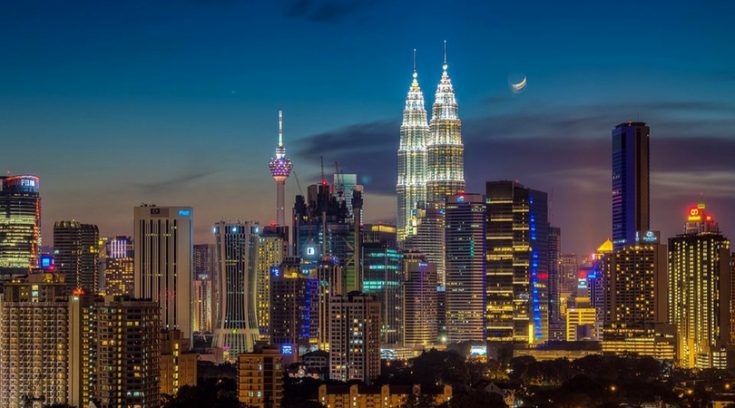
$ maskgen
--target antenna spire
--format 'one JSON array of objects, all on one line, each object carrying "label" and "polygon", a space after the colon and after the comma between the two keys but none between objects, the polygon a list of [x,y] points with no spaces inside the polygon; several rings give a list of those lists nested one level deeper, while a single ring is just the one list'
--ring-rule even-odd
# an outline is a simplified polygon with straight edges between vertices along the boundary
[{"label": "antenna spire", "polygon": [[283,146],[283,121],[282,110],[278,110],[278,146],[281,147]]},{"label": "antenna spire", "polygon": [[443,43],[444,49],[444,61],[443,59],[444,70],[448,69],[447,68],[447,42],[445,39]]},{"label": "antenna spire", "polygon": [[416,50],[414,47],[413,52],[413,72],[415,73],[417,72],[416,65]]}]

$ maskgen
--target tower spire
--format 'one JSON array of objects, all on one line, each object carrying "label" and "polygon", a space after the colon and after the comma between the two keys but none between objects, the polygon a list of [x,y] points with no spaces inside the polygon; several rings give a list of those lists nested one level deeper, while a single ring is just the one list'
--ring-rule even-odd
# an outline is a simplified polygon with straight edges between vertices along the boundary
[{"label": "tower spire", "polygon": [[278,110],[278,147],[283,147],[283,123],[282,110]]},{"label": "tower spire", "polygon": [[443,63],[443,70],[446,72],[448,68],[447,57],[447,40],[444,40],[443,45],[443,51],[444,49],[443,56],[444,54]]},{"label": "tower spire", "polygon": [[416,50],[414,47],[413,52],[413,73],[414,79],[417,75],[416,60]]}]

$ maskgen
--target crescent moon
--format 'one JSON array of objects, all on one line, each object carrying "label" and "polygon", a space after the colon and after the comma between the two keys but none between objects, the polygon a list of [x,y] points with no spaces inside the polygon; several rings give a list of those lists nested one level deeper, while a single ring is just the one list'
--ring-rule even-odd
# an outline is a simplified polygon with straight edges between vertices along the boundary
[{"label": "crescent moon", "polygon": [[520,82],[511,84],[512,92],[517,93],[521,91],[526,87],[527,83],[527,78],[525,75],[522,80]]}]

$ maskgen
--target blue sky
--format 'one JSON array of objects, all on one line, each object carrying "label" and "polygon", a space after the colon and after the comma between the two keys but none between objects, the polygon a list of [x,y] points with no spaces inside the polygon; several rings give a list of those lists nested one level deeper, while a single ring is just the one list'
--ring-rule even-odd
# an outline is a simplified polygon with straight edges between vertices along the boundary
[{"label": "blue sky", "polygon": [[[734,4],[724,1],[399,2],[383,1],[282,1],[192,0],[184,1],[50,1],[0,2],[0,165],[4,171],[41,175],[45,242],[50,245],[52,221],[71,218],[99,224],[103,235],[132,232],[132,207],[141,202],[194,205],[199,240],[207,240],[210,225],[220,219],[271,221],[274,193],[266,165],[275,148],[276,109],[284,108],[286,145],[302,186],[316,180],[320,155],[331,169],[337,160],[345,171],[365,175],[368,219],[392,220],[394,212],[395,152],[403,100],[410,81],[412,48],[417,48],[419,79],[429,104],[440,75],[443,39],[449,43],[449,63],[464,124],[468,189],[481,192],[484,180],[509,178],[552,193],[552,221],[562,227],[564,251],[587,252],[609,235],[609,139],[612,126],[630,119],[647,121],[652,129],[653,225],[667,236],[679,232],[685,207],[703,196],[727,233],[735,233],[735,95]],[[508,91],[508,77],[520,73],[528,76],[528,88],[518,96]],[[293,176],[287,190],[290,198],[299,191]]]}]

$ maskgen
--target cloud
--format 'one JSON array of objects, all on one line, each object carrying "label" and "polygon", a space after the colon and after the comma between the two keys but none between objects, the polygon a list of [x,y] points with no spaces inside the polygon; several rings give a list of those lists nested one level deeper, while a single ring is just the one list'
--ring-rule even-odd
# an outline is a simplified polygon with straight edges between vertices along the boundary
[{"label": "cloud", "polygon": [[284,9],[284,15],[295,18],[300,18],[315,22],[335,22],[340,21],[360,10],[376,4],[376,0],[287,0]]},{"label": "cloud", "polygon": [[152,180],[139,183],[135,183],[131,186],[146,194],[159,194],[183,189],[186,185],[194,183],[218,172],[207,170],[205,171],[196,171],[180,175],[166,179]]}]

